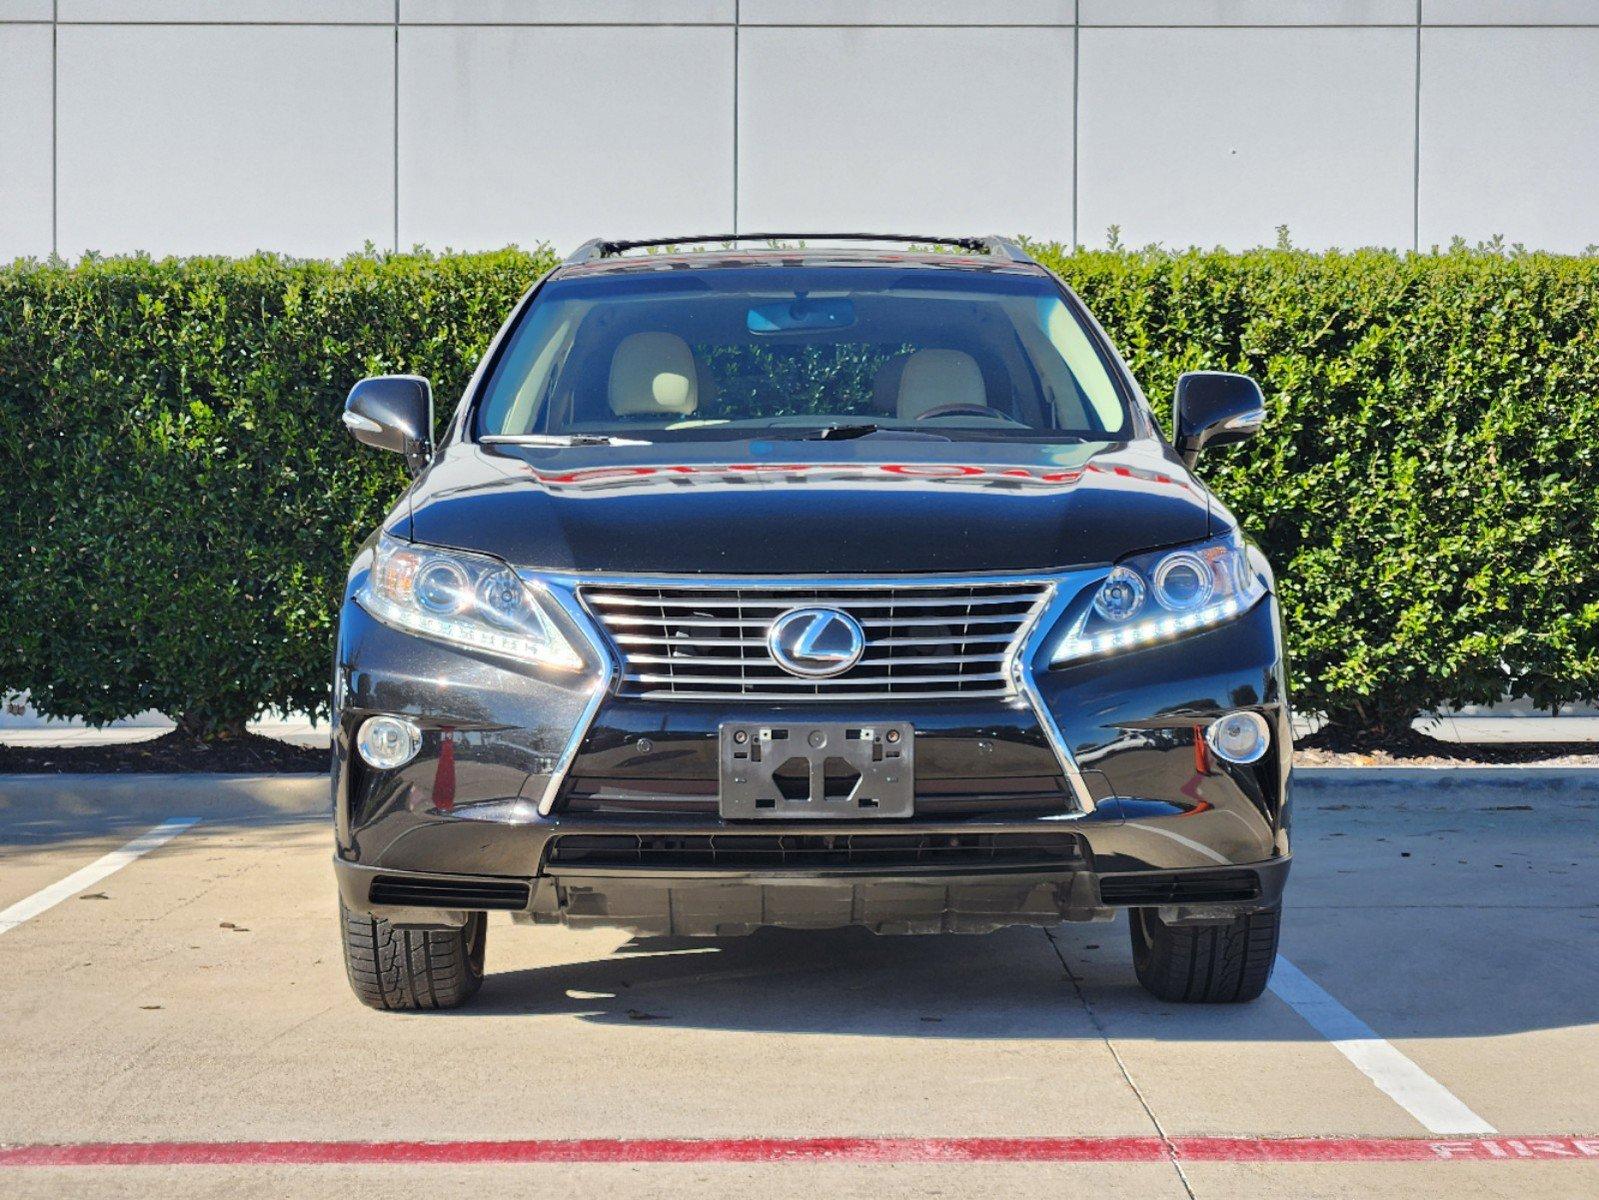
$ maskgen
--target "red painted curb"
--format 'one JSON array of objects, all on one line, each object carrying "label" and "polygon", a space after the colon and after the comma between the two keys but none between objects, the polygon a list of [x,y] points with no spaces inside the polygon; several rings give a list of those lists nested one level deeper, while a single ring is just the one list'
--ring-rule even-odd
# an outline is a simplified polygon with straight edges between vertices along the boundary
[{"label": "red painted curb", "polygon": [[1409,1138],[1175,1138],[1169,1142],[1147,1137],[1055,1138],[834,1138],[630,1139],[345,1142],[319,1141],[83,1143],[0,1146],[0,1167],[71,1167],[92,1166],[413,1164],[810,1162],[917,1163],[997,1161],[1119,1163],[1167,1161],[1313,1163],[1342,1162],[1414,1162],[1568,1160],[1599,1164],[1599,1138],[1545,1137],[1428,1140]]}]

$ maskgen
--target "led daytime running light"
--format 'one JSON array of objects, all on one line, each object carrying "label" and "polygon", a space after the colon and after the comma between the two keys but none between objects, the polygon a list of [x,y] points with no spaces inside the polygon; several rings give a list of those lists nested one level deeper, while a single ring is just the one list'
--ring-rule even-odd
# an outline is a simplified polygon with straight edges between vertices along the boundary
[{"label": "led daytime running light", "polygon": [[1229,621],[1252,608],[1266,591],[1264,580],[1250,567],[1248,547],[1235,530],[1222,536],[1178,548],[1129,556],[1103,578],[1090,603],[1077,613],[1051,658],[1057,664],[1156,644]]},{"label": "led daytime running light", "polygon": [[1056,661],[1102,654],[1113,650],[1157,643],[1196,629],[1219,624],[1236,616],[1242,611],[1242,606],[1235,596],[1224,601],[1186,614],[1155,617],[1120,628],[1082,637],[1075,632],[1063,642],[1056,656]]},{"label": "led daytime running light", "polygon": [[519,658],[533,660],[549,666],[575,670],[582,667],[582,661],[570,649],[547,641],[531,639],[496,631],[472,622],[434,616],[418,609],[404,607],[371,592],[363,593],[363,605],[377,617],[395,626],[425,635]]}]

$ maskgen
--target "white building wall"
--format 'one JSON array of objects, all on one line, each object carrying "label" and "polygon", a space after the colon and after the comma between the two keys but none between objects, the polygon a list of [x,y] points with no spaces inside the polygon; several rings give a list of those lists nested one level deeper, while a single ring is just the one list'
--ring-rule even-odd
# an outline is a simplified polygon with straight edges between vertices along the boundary
[{"label": "white building wall", "polygon": [[1461,235],[1571,251],[1599,241],[1599,0],[0,0],[0,257],[96,252],[340,254],[364,246],[478,248],[549,240],[565,251],[586,237],[826,226],[933,232],[999,231],[1101,244],[1114,224],[1124,242],[1242,246],[1273,242],[1282,224],[1298,246],[1431,246]]}]

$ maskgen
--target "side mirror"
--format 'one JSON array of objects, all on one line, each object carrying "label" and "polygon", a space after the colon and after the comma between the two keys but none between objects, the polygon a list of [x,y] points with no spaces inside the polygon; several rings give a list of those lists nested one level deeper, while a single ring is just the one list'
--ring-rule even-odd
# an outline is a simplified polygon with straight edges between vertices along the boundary
[{"label": "side mirror", "polygon": [[1200,371],[1184,373],[1177,382],[1175,396],[1175,446],[1187,466],[1193,466],[1201,449],[1208,445],[1230,444],[1247,440],[1259,430],[1265,419],[1264,399],[1259,386],[1248,376],[1227,372]]},{"label": "side mirror", "polygon": [[404,454],[413,472],[420,471],[426,464],[433,451],[433,400],[429,381],[421,376],[387,375],[362,379],[353,386],[347,398],[342,418],[343,424],[358,441],[377,448]]}]

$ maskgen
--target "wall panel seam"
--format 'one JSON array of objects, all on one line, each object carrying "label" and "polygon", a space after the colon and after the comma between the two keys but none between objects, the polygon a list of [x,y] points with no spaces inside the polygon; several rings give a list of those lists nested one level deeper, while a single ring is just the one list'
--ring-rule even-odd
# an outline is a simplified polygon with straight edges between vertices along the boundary
[{"label": "wall panel seam", "polygon": [[316,28],[390,28],[391,21],[365,21],[349,20],[343,21],[311,20],[183,20],[177,19],[154,21],[68,19],[56,21],[57,26],[103,28],[107,27],[128,29],[190,27],[229,28],[295,27]]},{"label": "wall panel seam", "polygon": [[1081,175],[1080,165],[1081,67],[1081,0],[1074,0],[1072,34],[1072,64],[1073,68],[1071,149],[1072,153],[1070,231],[1072,250],[1076,251],[1081,245],[1079,237],[1079,218]]},{"label": "wall panel seam", "polygon": [[59,257],[59,49],[59,0],[52,0],[51,39],[51,128],[50,133],[51,257]]},{"label": "wall panel seam", "polygon": [[[1312,30],[1415,29],[1416,23],[1374,23],[1328,22],[1306,23],[1159,24],[1053,23],[1002,24],[903,22],[861,22],[776,24],[762,23],[642,21],[619,22],[571,21],[430,21],[402,20],[396,23],[402,28],[452,28],[517,29],[552,28],[621,29],[631,28],[712,29],[720,28],[826,30],[875,29],[983,30],[987,31],[1067,29],[1188,31],[1193,30]],[[153,28],[190,27],[231,28],[288,27],[319,28],[391,28],[396,21],[322,20],[117,20],[0,18],[0,26],[23,25],[56,25],[74,27]],[[1555,30],[1599,28],[1599,17],[1591,21],[1572,22],[1462,23],[1424,22],[1423,29],[1530,30]]]},{"label": "wall panel seam", "polygon": [[[1191,23],[1158,24],[1110,23],[1089,23],[1080,27],[1088,29],[1151,30],[1202,30],[1265,29],[1299,30],[1316,29],[1389,29],[1410,30],[1416,27],[1416,22],[1326,22],[1292,23],[1253,22],[1245,23]],[[1599,28],[1599,17],[1592,21],[1572,22],[1540,22],[1528,21],[1512,23],[1494,22],[1473,23],[1428,21],[1420,24],[1427,29],[1450,28],[1493,30]],[[1001,28],[1001,26],[978,26],[982,28]]]},{"label": "wall panel seam", "polygon": [[762,22],[758,23],[746,23],[741,27],[750,29],[825,30],[875,29],[994,30],[1024,30],[1073,29],[1075,25],[1069,22],[994,24],[966,22],[843,22],[825,23],[813,22],[791,23]]},{"label": "wall panel seam", "polygon": [[400,207],[400,166],[399,162],[400,148],[400,14],[401,0],[394,0],[393,33],[392,85],[393,101],[391,112],[392,128],[392,179],[391,184],[392,216],[392,238],[393,252],[399,254]]},{"label": "wall panel seam", "polygon": [[402,20],[398,23],[404,28],[540,29],[551,28],[625,29],[638,28],[728,29],[737,27],[735,22],[721,21],[712,22],[674,21],[523,21],[489,20],[479,21],[465,20],[443,21]]},{"label": "wall panel seam", "polygon": [[1260,29],[1302,30],[1325,29],[1395,29],[1408,30],[1414,27],[1412,22],[1328,22],[1285,23],[1269,22],[1204,23],[1090,23],[1081,27],[1091,29],[1147,30],[1209,30]]},{"label": "wall panel seam", "polygon": [[733,47],[732,143],[732,231],[736,236],[740,231],[739,193],[740,188],[739,169],[739,147],[741,136],[739,98],[741,84],[740,67],[741,0],[734,0]]},{"label": "wall panel seam", "polygon": [[1413,130],[1413,225],[1412,250],[1419,253],[1420,200],[1421,110],[1422,37],[1422,12],[1423,0],[1416,0]]}]

